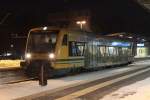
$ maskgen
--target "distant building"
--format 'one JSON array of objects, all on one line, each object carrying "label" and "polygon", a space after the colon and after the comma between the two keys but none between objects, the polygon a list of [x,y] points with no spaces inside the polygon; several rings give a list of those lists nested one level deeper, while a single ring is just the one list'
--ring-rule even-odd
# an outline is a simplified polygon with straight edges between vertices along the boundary
[{"label": "distant building", "polygon": [[148,39],[146,37],[138,35],[134,33],[128,33],[122,32],[120,33],[115,33],[107,35],[107,36],[116,37],[124,38],[131,39],[133,42],[134,40],[136,50],[135,51],[135,57],[137,58],[146,57],[150,57],[150,43]]},{"label": "distant building", "polygon": [[134,57],[138,58],[145,57],[150,57],[150,42],[140,42],[138,43],[137,44],[137,49],[136,56]]}]

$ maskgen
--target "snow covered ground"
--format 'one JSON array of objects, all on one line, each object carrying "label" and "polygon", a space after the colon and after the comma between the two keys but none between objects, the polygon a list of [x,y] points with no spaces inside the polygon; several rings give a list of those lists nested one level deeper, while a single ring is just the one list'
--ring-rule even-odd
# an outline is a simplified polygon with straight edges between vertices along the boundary
[{"label": "snow covered ground", "polygon": [[[139,68],[145,67],[149,65],[150,65],[150,60],[145,61],[137,62],[136,62],[132,64],[127,67],[123,67],[118,69],[112,69],[97,71],[98,72],[85,73],[78,75],[65,77],[61,78],[53,79],[48,80],[48,85],[43,87],[41,86],[39,86],[38,81],[33,81],[23,82],[19,83],[11,84],[0,85],[0,99],[3,100],[10,100],[18,98],[35,94],[40,93],[47,91],[49,92],[52,91],[54,92],[55,91],[58,89],[62,89],[65,87],[71,86],[77,84],[82,84],[91,81],[99,79],[110,76],[115,75],[132,70]],[[131,94],[138,95],[138,91],[145,89],[144,87],[139,87],[145,85],[146,87],[150,83],[150,79],[149,79],[144,81],[147,81],[142,83],[142,82],[136,84],[138,85],[134,86],[133,84],[131,91],[127,91],[130,89],[126,89],[122,92],[125,93],[129,93]],[[110,98],[108,97],[112,98],[113,95],[111,94],[107,96],[102,100],[117,100],[116,98],[119,98],[118,100],[120,100],[119,95],[122,95],[120,94],[117,96],[116,94],[116,97],[114,96],[115,99],[108,99]],[[148,96],[148,93],[149,92],[150,95],[150,92],[150,91],[146,91],[143,92],[148,92],[147,93]],[[133,100],[137,100],[138,99],[131,99]],[[121,99],[126,100],[126,99],[121,98]],[[143,100],[144,99],[140,99],[138,100]],[[150,85],[148,88],[150,89]],[[130,95],[128,94],[128,98]],[[116,92],[118,93],[120,92]],[[149,98],[150,96],[149,94]],[[137,88],[138,87],[140,88]],[[140,95],[140,92],[139,93]]]},{"label": "snow covered ground", "polygon": [[[101,99],[99,100],[150,100],[150,78],[146,78],[146,79],[135,83],[121,88],[114,92],[105,96]],[[144,61],[136,62],[136,64],[141,65],[150,65],[150,61],[148,60]]]},{"label": "snow covered ground", "polygon": [[[13,99],[22,97],[30,95],[35,94],[46,91],[53,90],[53,91],[58,89],[62,89],[60,88],[63,87],[70,85],[72,86],[74,84],[82,84],[87,82],[90,81],[105,77],[107,77],[113,75],[114,75],[131,70],[132,69],[134,68],[129,67],[125,67],[125,68],[109,70],[99,71],[96,72],[86,73],[79,75],[65,77],[56,79],[52,79],[48,80],[48,85],[43,87],[41,86],[39,86],[38,81],[32,81],[24,82],[13,84],[4,85],[0,85],[0,99],[5,100],[11,100]],[[134,69],[136,69],[135,67]]]},{"label": "snow covered ground", "polygon": [[137,82],[134,84],[127,86],[124,87],[119,89],[119,90],[116,91],[108,95],[104,96],[105,97],[99,100],[150,100],[150,78],[147,78],[147,79]]}]

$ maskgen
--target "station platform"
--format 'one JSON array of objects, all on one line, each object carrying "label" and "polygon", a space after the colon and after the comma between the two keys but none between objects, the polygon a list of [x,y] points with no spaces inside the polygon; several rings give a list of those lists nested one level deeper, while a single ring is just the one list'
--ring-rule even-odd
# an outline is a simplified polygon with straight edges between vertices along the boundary
[{"label": "station platform", "polygon": [[125,67],[123,67],[115,69],[115,68],[93,72],[78,74],[79,75],[70,76],[54,79],[49,79],[48,81],[48,85],[46,86],[40,86],[38,81],[29,81],[17,83],[12,84],[8,84],[0,85],[0,94],[1,100],[13,100],[11,99],[20,100],[30,100],[38,97],[43,96],[48,93],[56,92],[67,88],[76,86],[90,82],[95,80],[100,79],[114,75],[116,75],[130,71],[140,68],[146,67],[150,65],[150,60],[145,60],[147,61],[143,61],[135,62],[132,64]]},{"label": "station platform", "polygon": [[134,57],[135,61],[140,61],[150,59],[150,56],[146,57],[135,57],[135,59]]},{"label": "station platform", "polygon": [[22,60],[17,59],[19,60],[0,60],[0,71],[13,70],[20,69],[20,61]]}]

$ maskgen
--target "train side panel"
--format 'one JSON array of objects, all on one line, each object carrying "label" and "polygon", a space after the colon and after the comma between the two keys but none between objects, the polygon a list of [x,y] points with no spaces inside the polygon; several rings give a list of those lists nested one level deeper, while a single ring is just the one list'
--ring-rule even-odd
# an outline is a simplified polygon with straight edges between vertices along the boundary
[{"label": "train side panel", "polygon": [[81,56],[79,56],[71,54],[72,53],[74,53],[70,50],[74,49],[78,49],[77,48],[73,48],[72,44],[75,43],[79,42],[78,41],[77,37],[78,39],[79,37],[83,39],[80,40],[83,40],[84,36],[79,33],[78,32],[74,33],[66,31],[63,31],[60,35],[58,40],[59,42],[56,49],[56,61],[53,63],[54,69],[60,70],[63,69],[69,69],[83,67],[84,65],[84,56],[79,55]]}]

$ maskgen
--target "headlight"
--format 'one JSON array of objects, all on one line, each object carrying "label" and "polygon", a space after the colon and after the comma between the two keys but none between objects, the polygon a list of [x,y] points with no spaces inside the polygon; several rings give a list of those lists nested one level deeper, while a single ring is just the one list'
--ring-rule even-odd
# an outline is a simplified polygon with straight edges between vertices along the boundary
[{"label": "headlight", "polygon": [[50,53],[49,56],[50,59],[54,59],[55,57],[56,56],[52,53]]},{"label": "headlight", "polygon": [[29,53],[27,53],[25,56],[25,58],[29,59],[33,56]]}]

